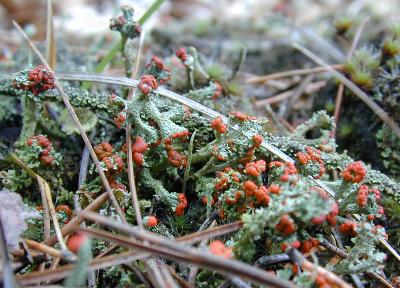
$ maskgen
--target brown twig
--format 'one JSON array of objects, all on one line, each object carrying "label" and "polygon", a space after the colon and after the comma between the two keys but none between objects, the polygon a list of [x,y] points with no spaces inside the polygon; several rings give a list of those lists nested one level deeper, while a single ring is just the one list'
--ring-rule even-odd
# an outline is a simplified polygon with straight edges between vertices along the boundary
[{"label": "brown twig", "polygon": [[52,2],[51,0],[47,0],[47,16],[46,37],[46,55],[47,61],[52,69],[56,69],[56,48],[55,33],[54,28],[53,13]]},{"label": "brown twig", "polygon": [[[361,37],[363,31],[369,19],[365,19],[358,28],[351,45],[347,58],[349,60],[351,59],[355,51]],[[340,111],[343,97],[344,89],[344,84],[340,83],[338,88],[334,113],[334,117],[335,121],[337,127],[338,124]]]},{"label": "brown twig", "polygon": [[[321,246],[322,246],[328,250],[341,257],[342,258],[347,258],[348,256],[348,254],[340,248],[333,245],[328,241],[325,239],[324,239],[320,242]],[[377,280],[384,286],[388,288],[393,288],[393,287],[388,281],[378,274],[374,272],[367,272],[366,274],[372,278],[373,278]]]},{"label": "brown twig", "polygon": [[246,80],[246,83],[253,84],[266,84],[264,83],[270,80],[296,76],[303,75],[315,74],[328,71],[331,69],[340,70],[344,67],[343,66],[342,64],[337,64],[335,65],[330,65],[329,68],[324,66],[305,69],[298,69],[275,73],[262,76],[258,76],[250,78]]},{"label": "brown twig", "polygon": [[51,193],[49,185],[43,178],[38,175],[37,174],[37,179],[41,193],[43,193],[46,197],[50,215],[52,219],[55,232],[56,233],[57,239],[63,251],[64,250],[68,250],[64,241],[59,224],[56,211],[52,200]]},{"label": "brown twig", "polygon": [[201,231],[197,231],[197,232],[187,235],[181,237],[176,239],[178,242],[189,243],[191,244],[194,243],[204,240],[217,237],[228,234],[234,232],[238,230],[243,226],[243,222],[241,221],[236,221],[238,222],[234,222],[227,224],[214,227]]},{"label": "brown twig", "polygon": [[[167,267],[168,267],[166,264],[162,263],[157,263],[157,265],[163,277],[164,282],[164,286],[161,287],[164,287],[179,288],[179,287],[176,281],[175,282],[175,277],[173,277],[171,272],[170,271]],[[162,261],[158,261],[156,262],[160,262]]]},{"label": "brown twig", "polygon": [[289,99],[286,99],[284,103],[286,105],[281,105],[277,114],[284,119],[286,118],[291,109],[291,108],[294,104],[303,94],[311,83],[312,80],[314,79],[315,75],[307,75],[301,82],[294,90],[292,94],[290,95]]},{"label": "brown twig", "polygon": [[[131,123],[128,123],[126,129],[126,141],[128,149],[127,151],[128,155],[127,159],[128,165],[128,177],[130,192],[131,190],[132,203],[135,213],[137,225],[141,228],[143,228],[142,218],[140,209],[138,199],[135,182],[134,170],[133,170],[132,147],[132,142],[131,135],[132,127]],[[136,79],[138,73],[142,47],[144,37],[143,32],[140,37],[137,51],[137,55],[135,64],[135,68],[131,76],[132,79]],[[131,100],[135,91],[135,87],[131,87],[129,90],[127,100]]]},{"label": "brown twig", "polygon": [[44,239],[48,239],[51,235],[50,234],[51,225],[50,227],[50,217],[49,208],[46,195],[44,189],[39,189],[41,193],[41,198],[42,202],[44,219],[43,223],[44,229]]},{"label": "brown twig", "polygon": [[394,120],[377,104],[364,92],[356,85],[351,81],[327,64],[319,57],[304,47],[297,43],[295,43],[292,45],[306,56],[318,64],[325,67],[336,77],[368,106],[385,124],[389,126],[396,135],[396,136],[400,138],[400,128]]},{"label": "brown twig", "polygon": [[[264,106],[269,104],[270,105],[278,103],[292,96],[296,89],[291,89],[273,96],[265,99],[259,100],[255,102],[255,106],[258,107]],[[306,88],[305,89],[305,93],[309,94],[313,93],[317,91],[322,87],[326,85],[326,81],[319,81],[312,83],[308,84]]]},{"label": "brown twig", "polygon": [[145,286],[145,287],[150,288],[152,287],[150,283],[147,278],[146,278],[144,274],[136,265],[137,264],[131,263],[125,263],[123,265],[133,272],[142,282]]},{"label": "brown twig", "polygon": [[[190,265],[189,268],[188,280],[192,285],[196,285],[196,278],[198,271],[198,267],[193,265]],[[199,245],[198,248],[202,248],[206,247],[207,243],[207,240],[202,240]],[[210,226],[211,228],[215,227],[216,223],[217,222],[213,221]],[[207,227],[205,225],[201,225],[201,226],[198,232],[199,232],[205,228]],[[203,224],[208,222],[208,219],[206,219],[206,220]]]},{"label": "brown twig", "polygon": [[61,258],[69,262],[73,262],[77,260],[77,257],[73,254],[67,251],[61,251],[49,246],[39,242],[32,240],[28,239],[24,239],[25,242],[30,249],[33,249],[49,255],[55,257]]},{"label": "brown twig", "polygon": [[[110,228],[118,230],[144,242],[144,244],[142,244],[136,240],[131,240],[134,242],[127,244],[125,237],[119,237],[109,233],[104,234],[105,232],[101,231],[97,231],[93,232],[98,236],[105,237],[109,237],[106,239],[111,240],[110,237],[118,243],[122,245],[133,245],[138,244],[141,248],[141,246],[145,246],[149,243],[152,245],[157,245],[163,249],[169,249],[173,250],[172,254],[177,254],[188,255],[194,251],[196,255],[202,255],[207,258],[210,255],[203,252],[196,253],[197,250],[190,248],[177,241],[173,241],[161,238],[159,235],[149,232],[145,230],[140,230],[130,225],[118,223],[98,214],[90,212],[82,212],[81,215],[84,218],[95,222],[99,224],[104,225]],[[232,265],[239,269],[235,264],[242,263],[237,261],[233,261]],[[234,275],[235,276],[242,277],[242,274]],[[243,269],[248,272],[246,265]],[[95,230],[87,229],[84,231],[93,231]],[[150,253],[154,252],[153,250],[149,250]],[[211,257],[215,260],[214,256]],[[193,264],[198,264],[197,262]]]},{"label": "brown twig", "polygon": [[333,273],[320,266],[316,265],[309,261],[298,251],[296,249],[290,248],[288,252],[287,253],[293,262],[297,264],[303,269],[310,272],[316,272],[316,273],[324,278],[330,283],[342,288],[351,288],[351,285],[350,285]]},{"label": "brown twig", "polygon": [[[82,212],[85,211],[94,211],[99,209],[108,198],[108,194],[105,192],[97,197],[97,198],[82,210]],[[73,218],[65,225],[63,227],[61,230],[62,235],[64,236],[72,232],[76,225],[77,226],[84,220],[78,215]],[[41,243],[51,246],[57,243],[57,238],[54,236],[52,236]]]},{"label": "brown twig", "polygon": [[171,266],[167,266],[167,268],[170,272],[171,274],[175,279],[181,286],[181,287],[186,288],[195,288],[195,286],[194,286],[190,283],[184,279],[179,275],[176,272]]},{"label": "brown twig", "polygon": [[[94,163],[98,171],[99,175],[108,194],[109,198],[117,213],[121,219],[121,221],[125,223],[126,221],[125,217],[111,188],[103,170],[87,135],[82,126],[79,119],[76,114],[72,106],[69,101],[68,97],[59,83],[57,77],[55,77],[54,84],[60,95],[71,117],[79,131],[85,144],[88,149],[90,153]],[[32,50],[37,56],[40,60],[43,65],[50,71],[55,74],[42,55],[23,30],[18,24],[17,22],[13,21],[14,25],[21,34],[28,44]]]},{"label": "brown twig", "polygon": [[[16,276],[17,279],[21,285],[26,285],[39,283],[43,281],[52,281],[59,280],[68,276],[72,272],[75,267],[75,264],[69,264],[52,270],[47,270],[42,272],[36,271],[29,273]],[[143,256],[135,252],[129,251],[114,255],[92,260],[88,266],[89,271],[99,270],[118,265],[131,262],[141,258]]]},{"label": "brown twig", "polygon": [[108,232],[90,229],[78,228],[78,230],[91,235],[96,238],[114,242],[126,247],[139,249],[150,253],[154,255],[163,256],[170,260],[181,261],[188,263],[192,263],[202,267],[212,269],[224,275],[237,276],[257,284],[264,285],[270,285],[278,287],[294,287],[292,283],[283,280],[269,274],[262,270],[236,260],[230,260],[207,253],[191,248],[170,240],[164,239],[149,232],[141,231],[135,235],[131,235],[138,239],[148,241],[151,245],[142,242],[131,238],[116,235]]},{"label": "brown twig", "polygon": [[[123,224],[113,221],[108,218],[96,213],[85,211],[83,210],[80,214],[80,216],[86,219],[105,226],[130,235],[134,235],[144,241],[146,241],[145,235],[152,235],[150,239],[153,239],[154,235],[158,235],[144,230],[140,230],[133,226],[127,224]],[[242,221],[235,222],[208,229],[203,231],[199,231],[192,234],[180,237],[175,239],[178,243],[179,242],[187,244],[191,244],[207,239],[227,234],[236,231],[242,227],[243,223]]]},{"label": "brown twig", "polygon": [[266,255],[261,257],[256,260],[255,265],[264,267],[268,265],[290,261],[290,259],[288,255],[283,253],[283,254],[270,255]]}]

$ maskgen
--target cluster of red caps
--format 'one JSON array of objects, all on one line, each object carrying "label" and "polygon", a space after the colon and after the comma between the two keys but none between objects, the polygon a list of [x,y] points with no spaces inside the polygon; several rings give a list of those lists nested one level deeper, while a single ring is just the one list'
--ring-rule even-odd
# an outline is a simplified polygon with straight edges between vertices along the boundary
[{"label": "cluster of red caps", "polygon": [[15,82],[15,80],[13,84],[16,89],[28,90],[35,95],[37,95],[47,90],[55,88],[55,81],[54,74],[50,71],[43,65],[39,65],[34,68],[30,70],[28,74],[27,79],[29,83],[27,84],[23,84]]},{"label": "cluster of red caps", "polygon": [[159,57],[155,56],[154,55],[151,59],[150,63],[147,64],[147,68],[153,65],[157,68],[159,72],[163,72],[161,71],[167,72],[165,77],[161,79],[160,80],[160,76],[156,76],[159,80],[159,84],[163,84],[167,82],[171,79],[170,73],[170,69],[166,67],[165,66],[163,62]]},{"label": "cluster of red caps", "polygon": [[104,142],[94,147],[94,150],[99,160],[105,164],[107,170],[106,173],[107,178],[110,184],[110,187],[114,189],[119,189],[126,190],[125,185],[116,182],[115,177],[117,175],[122,171],[124,167],[124,163],[122,159],[119,155],[113,153],[113,147],[111,144]]},{"label": "cluster of red caps", "polygon": [[310,162],[313,162],[318,163],[320,170],[319,175],[314,176],[315,179],[319,179],[323,174],[325,171],[325,164],[323,160],[321,158],[321,152],[318,150],[314,148],[310,147],[306,147],[306,153],[300,152],[296,153],[296,157],[301,165],[306,165]]},{"label": "cluster of red caps", "polygon": [[31,147],[34,143],[44,149],[40,154],[39,159],[41,163],[45,166],[51,166],[54,160],[54,159],[50,154],[50,153],[52,149],[52,145],[50,141],[46,136],[42,135],[36,135],[38,136],[34,136],[30,137],[27,141],[27,145]]},{"label": "cluster of red caps", "polygon": [[358,183],[362,182],[365,177],[367,172],[366,169],[361,161],[356,161],[358,162],[353,162],[348,165],[347,166],[342,172],[342,176],[345,181],[354,183]]},{"label": "cluster of red caps", "polygon": [[211,128],[222,134],[224,134],[228,132],[228,130],[227,125],[223,123],[222,117],[216,117],[211,123]]},{"label": "cluster of red caps", "polygon": [[[142,137],[138,136],[135,138],[135,142],[132,145],[132,159],[135,164],[139,167],[141,167],[142,166],[144,162],[144,158],[143,153],[148,149],[148,145]],[[128,147],[126,142],[122,147],[121,150],[126,154],[128,154]]]},{"label": "cluster of red caps", "polygon": [[145,95],[147,95],[154,90],[155,90],[158,88],[158,84],[156,79],[151,75],[142,75],[140,81],[138,85],[138,89]]},{"label": "cluster of red caps", "polygon": [[[292,248],[299,249],[301,253],[305,254],[310,252],[313,249],[311,248],[318,247],[320,243],[320,242],[318,239],[311,237],[310,238],[305,240],[302,242],[298,240],[295,241],[289,244]],[[282,243],[281,246],[282,251],[284,251],[285,252],[288,246],[288,244],[284,243]]]}]

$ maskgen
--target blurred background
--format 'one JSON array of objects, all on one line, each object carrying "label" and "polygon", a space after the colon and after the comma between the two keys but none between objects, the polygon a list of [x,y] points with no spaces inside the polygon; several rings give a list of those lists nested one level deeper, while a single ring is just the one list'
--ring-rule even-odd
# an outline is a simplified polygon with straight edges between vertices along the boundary
[{"label": "blurred background", "polygon": [[[225,113],[232,110],[239,110],[261,116],[276,117],[289,131],[310,118],[313,112],[323,109],[334,115],[338,83],[329,73],[321,73],[312,77],[291,77],[267,81],[253,81],[259,76],[295,69],[305,69],[318,66],[291,46],[296,42],[316,53],[328,64],[344,64],[357,31],[365,23],[356,49],[368,48],[373,55],[377,51],[390,27],[399,22],[400,14],[400,0],[182,0],[166,0],[161,7],[143,26],[144,40],[142,56],[140,60],[142,69],[154,54],[173,63],[175,51],[180,47],[196,47],[199,52],[200,59],[209,74],[227,80],[228,86],[224,87],[224,98],[216,100],[213,108]],[[55,35],[57,44],[57,71],[93,71],[98,63],[119,39],[120,34],[109,30],[110,18],[120,14],[120,5],[129,5],[135,8],[135,19],[139,18],[153,2],[152,0],[120,1],[90,0],[70,0],[66,1],[53,1]],[[400,156],[393,147],[398,145],[395,137],[390,143],[383,142],[392,138],[384,136],[375,137],[382,125],[378,117],[362,102],[345,90],[340,122],[337,129],[336,140],[341,150],[348,150],[352,157],[371,163],[375,168],[382,169],[396,177],[400,177]],[[46,0],[0,0],[0,74],[8,75],[23,68],[32,56],[10,21],[16,20],[44,52],[46,45]],[[121,58],[117,57],[104,73],[123,76],[124,72]],[[177,82],[172,81],[171,89],[180,92]],[[133,39],[131,51],[135,51],[139,41]],[[390,164],[385,164],[388,159],[397,163],[394,170]],[[385,147],[391,147],[388,153]]]},{"label": "blurred background", "polygon": [[[203,21],[225,23],[242,23],[250,22],[253,27],[262,26],[269,17],[281,15],[289,18],[298,25],[308,25],[313,24],[320,19],[327,21],[334,16],[347,15],[353,17],[361,17],[365,16],[384,17],[388,21],[394,21],[399,18],[400,1],[396,0],[302,0],[180,0],[168,0],[163,6],[160,13],[149,22],[147,26],[156,25],[167,18],[178,19],[182,21]],[[126,4],[135,7],[138,18],[152,2],[151,0],[114,1],[96,0],[79,0],[53,1],[55,19],[57,31],[67,36],[93,37],[99,33],[109,33],[108,26],[109,19],[118,12],[120,6]],[[46,23],[46,0],[0,0],[0,36],[2,42],[13,41],[10,37],[11,23],[12,18],[23,25],[29,25],[36,40],[44,39]]]}]

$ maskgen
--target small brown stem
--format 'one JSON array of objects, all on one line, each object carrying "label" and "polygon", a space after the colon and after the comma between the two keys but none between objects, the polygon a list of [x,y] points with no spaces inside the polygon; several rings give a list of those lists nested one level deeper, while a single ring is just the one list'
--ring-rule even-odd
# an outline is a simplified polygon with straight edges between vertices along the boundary
[{"label": "small brown stem", "polygon": [[144,231],[139,232],[132,236],[138,239],[148,241],[151,245],[147,243],[122,236],[118,236],[112,233],[98,230],[78,228],[79,230],[89,234],[96,238],[114,242],[127,247],[139,249],[158,256],[163,256],[170,260],[181,261],[188,263],[192,263],[199,266],[214,270],[224,275],[236,276],[261,285],[271,285],[277,287],[295,287],[292,283],[278,278],[269,274],[262,270],[236,260],[230,260],[197,250],[175,242],[170,240],[164,239],[151,233]]},{"label": "small brown stem", "polygon": [[[108,198],[108,194],[105,192],[97,197],[97,198],[82,210],[82,212],[85,211],[94,211],[99,209]],[[78,215],[73,218],[65,225],[63,227],[61,230],[62,235],[64,236],[72,232],[75,227],[80,224],[83,220],[79,215]],[[54,236],[52,236],[41,243],[51,246],[57,243],[57,238]]]},{"label": "small brown stem", "polygon": [[28,239],[24,239],[25,242],[30,249],[33,249],[49,255],[53,257],[61,258],[69,262],[77,261],[77,257],[71,253],[66,253],[44,244],[33,240]]},{"label": "small brown stem", "polygon": [[306,259],[300,252],[295,249],[291,248],[287,253],[293,262],[297,264],[303,269],[310,272],[315,272],[319,275],[324,278],[330,283],[342,288],[351,288],[351,285],[350,285],[333,273],[320,266],[314,264]]},{"label": "small brown stem", "polygon": [[298,69],[275,73],[267,75],[254,77],[247,79],[246,83],[253,84],[264,84],[268,81],[270,80],[301,75],[315,74],[317,73],[326,72],[330,70],[331,69],[340,70],[344,67],[343,66],[342,64],[338,64],[334,65],[330,65],[329,68],[323,66],[306,69]]},{"label": "small brown stem", "polygon": [[[136,221],[139,227],[143,228],[142,218],[140,209],[135,182],[135,177],[133,168],[132,149],[132,143],[131,134],[132,128],[131,123],[128,123],[126,129],[126,141],[128,149],[127,153],[128,153],[127,161],[128,163],[128,174],[129,188],[131,192],[132,202],[133,207],[135,212]],[[136,78],[139,70],[139,66],[141,55],[143,41],[144,37],[143,32],[140,37],[137,52],[135,67],[134,71],[132,73],[131,78],[134,79]],[[131,100],[135,91],[135,87],[131,87],[129,90],[127,100]]]},{"label": "small brown stem", "polygon": [[[365,19],[359,27],[352,42],[347,58],[349,60],[351,59],[355,51],[361,37],[363,31],[369,19]],[[344,84],[340,83],[337,94],[336,99],[336,101],[334,115],[335,122],[337,127],[339,119],[339,115],[343,97],[344,89]]]},{"label": "small brown stem", "polygon": [[304,47],[296,43],[292,45],[309,58],[318,64],[325,67],[360,99],[387,125],[391,128],[395,135],[400,138],[400,128],[398,124],[377,104],[372,100],[372,98],[363,91],[356,85],[352,81],[348,79],[340,73],[327,64],[319,57]]},{"label": "small brown stem", "polygon": [[60,245],[63,250],[68,250],[64,241],[59,224],[56,211],[52,200],[50,188],[48,184],[43,178],[38,175],[37,174],[37,179],[41,192],[45,195],[47,202],[49,210],[50,215],[52,219],[54,228],[58,241]]},{"label": "small brown stem", "polygon": [[[342,258],[347,258],[348,256],[348,254],[340,248],[333,245],[328,241],[325,239],[324,239],[319,243],[328,250],[341,257]],[[384,286],[388,288],[393,288],[393,287],[388,281],[378,274],[374,272],[367,272],[366,274],[370,277],[375,279],[381,283]]]}]

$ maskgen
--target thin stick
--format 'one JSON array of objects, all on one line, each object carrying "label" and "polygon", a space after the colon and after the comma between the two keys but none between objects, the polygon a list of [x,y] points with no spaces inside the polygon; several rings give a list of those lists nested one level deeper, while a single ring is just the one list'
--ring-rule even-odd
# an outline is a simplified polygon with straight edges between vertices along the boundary
[{"label": "thin stick", "polygon": [[[179,288],[178,284],[172,276],[172,274],[165,264],[163,263],[157,263],[157,267],[158,267],[163,277],[165,284],[163,287],[175,288]],[[156,261],[159,262],[161,261]]]},{"label": "thin stick", "polygon": [[389,126],[396,135],[396,136],[400,138],[400,128],[388,114],[378,105],[364,92],[357,86],[351,81],[341,74],[332,68],[327,64],[319,57],[304,47],[297,43],[293,43],[293,47],[297,49],[301,52],[306,56],[318,64],[327,68],[329,67],[329,71],[336,77],[368,106],[385,124]]},{"label": "thin stick", "polygon": [[39,251],[52,256],[61,258],[64,257],[62,252],[54,248],[36,241],[28,239],[24,239],[25,242],[29,248]]},{"label": "thin stick", "polygon": [[334,114],[334,118],[336,126],[337,127],[339,119],[340,111],[343,97],[344,89],[344,84],[340,82],[336,96],[336,100]]},{"label": "thin stick", "polygon": [[[347,258],[348,256],[348,254],[344,251],[338,247],[335,246],[330,243],[325,239],[323,239],[320,244],[328,250],[341,257],[342,258]],[[391,288],[393,288],[393,286],[385,279],[378,274],[374,272],[367,272],[366,274],[371,277],[377,280],[386,287]]]},{"label": "thin stick", "polygon": [[[189,268],[188,280],[190,284],[196,285],[196,277],[198,273],[198,267],[193,265],[190,265]],[[199,245],[198,248],[202,248],[206,247],[207,244],[207,240],[202,240]],[[208,223],[208,217],[201,227],[200,226],[199,231],[202,230],[206,227],[204,224]],[[210,227],[212,228],[216,225],[216,221],[213,221]]]},{"label": "thin stick", "polygon": [[287,254],[283,253],[284,254],[266,255],[261,257],[256,260],[255,265],[265,267],[265,266],[283,262],[287,262],[290,261],[290,257]]},{"label": "thin stick", "polygon": [[51,235],[50,234],[51,227],[50,220],[49,208],[46,195],[44,189],[39,189],[41,193],[41,197],[43,209],[44,219],[43,223],[44,227],[44,239],[48,239]]},{"label": "thin stick", "polygon": [[[286,91],[267,98],[255,102],[256,107],[264,106],[265,105],[270,104],[270,105],[274,104],[291,97],[291,96],[295,91],[297,89],[291,89]],[[308,94],[314,93],[315,92],[319,90],[326,85],[326,81],[316,81],[318,82],[311,83],[307,86],[304,92]]]},{"label": "thin stick", "polygon": [[47,0],[47,17],[46,38],[46,57],[50,67],[55,70],[56,64],[56,45],[54,28],[53,15],[52,2],[51,0]]},{"label": "thin stick", "polygon": [[295,249],[291,248],[287,253],[293,262],[299,265],[305,270],[309,271],[310,272],[315,272],[322,276],[323,277],[330,283],[342,288],[351,288],[351,285],[350,285],[333,273],[326,269],[320,266],[314,264],[306,259],[300,252]]},{"label": "thin stick", "polygon": [[50,188],[48,184],[43,178],[38,175],[37,174],[37,179],[41,193],[43,193],[46,197],[50,215],[52,219],[55,232],[59,243],[63,251],[64,250],[68,250],[64,241],[59,224],[53,201],[52,200]]},{"label": "thin stick", "polygon": [[[139,229],[144,229],[137,193],[133,166],[132,149],[132,141],[131,136],[132,126],[129,122],[126,129],[126,133],[127,151],[128,155],[127,159],[128,165],[128,178],[129,186],[131,193],[132,201],[132,205],[134,208],[136,220],[138,225]],[[145,263],[149,271],[154,277],[150,279],[156,286],[162,287],[166,285],[157,265],[152,259],[147,259]],[[137,51],[137,55],[135,64],[135,68],[131,75],[132,80],[136,78],[138,74],[142,47],[144,39],[144,34],[143,32],[140,38]],[[131,87],[129,90],[127,100],[131,100],[135,91],[135,87]],[[164,0],[160,1],[157,1],[152,5],[156,5],[154,9],[158,9],[157,4],[161,5]]]},{"label": "thin stick", "polygon": [[171,274],[183,288],[195,288],[195,286],[191,284],[180,276],[176,272],[172,267],[168,266],[167,267]]},{"label": "thin stick", "polygon": [[[132,202],[133,207],[135,212],[135,215],[138,226],[142,229],[143,225],[141,213],[136,189],[134,171],[133,167],[132,150],[132,141],[131,136],[132,126],[129,122],[126,128],[126,141],[128,149],[127,150],[128,155],[127,159],[128,165],[128,174],[129,188],[131,192]],[[137,51],[137,55],[136,59],[135,68],[131,76],[132,80],[136,78],[138,73],[140,60],[141,56],[142,46],[144,38],[143,32],[140,38]],[[135,87],[131,87],[129,90],[127,100],[131,100],[135,91]]]},{"label": "thin stick", "polygon": [[[365,19],[358,28],[353,40],[352,43],[351,47],[348,53],[347,59],[350,60],[352,57],[355,51],[361,37],[363,31],[369,19]],[[340,110],[342,102],[344,90],[344,84],[340,83],[337,94],[336,98],[336,102],[335,106],[334,115],[335,122],[337,127],[339,119]]]},{"label": "thin stick", "polygon": [[[148,273],[152,275],[154,277],[150,277],[150,279],[152,282],[153,286],[160,288],[167,287],[166,285],[166,281],[164,281],[165,276],[164,278],[162,275],[160,269],[157,264],[153,259],[147,259],[144,263],[147,269]],[[144,245],[148,245],[147,243]]]},{"label": "thin stick", "polygon": [[[150,248],[148,244],[157,245],[165,252],[164,248],[173,250],[172,255],[182,254],[187,256],[194,252],[196,255],[201,255],[199,260],[200,264],[197,261],[192,263],[202,266],[210,256],[215,260],[215,256],[202,252],[197,253],[194,249],[188,247],[182,243],[162,238],[159,235],[143,230],[136,229],[128,224],[121,224],[111,220],[109,218],[90,212],[85,212],[81,211],[81,216],[97,223],[118,230],[144,242],[143,244],[130,238],[118,237],[111,233],[89,229],[83,229],[86,231],[91,231],[88,233],[94,233],[98,236],[108,238],[105,240],[115,241],[121,245],[128,245],[127,248],[131,244],[136,247],[132,248],[139,248],[147,251],[151,253],[155,251]],[[246,269],[250,266],[253,270],[254,267],[248,265],[248,267],[241,267],[245,271],[245,275],[241,274],[233,275],[236,276],[242,276],[247,279],[246,275],[250,272]],[[236,264],[240,265],[245,264],[235,260],[228,260],[228,263],[232,261],[230,267],[237,267]],[[161,255],[167,256],[160,251],[159,251]],[[143,246],[147,247],[151,250],[141,247]],[[183,259],[177,259],[180,260],[189,259],[184,257]],[[169,257],[171,255],[167,253]],[[215,268],[214,264],[212,268]]]},{"label": "thin stick", "polygon": [[246,80],[246,83],[253,84],[263,84],[268,81],[270,80],[296,76],[303,75],[313,74],[330,71],[329,70],[331,69],[340,70],[344,67],[343,66],[342,64],[338,64],[334,65],[330,65],[329,68],[323,66],[305,69],[298,69],[281,72],[266,75],[262,76],[252,77]]},{"label": "thin stick", "polygon": [[[202,267],[213,269],[218,272],[224,275],[234,275],[250,281],[253,283],[264,285],[271,285],[277,287],[295,287],[293,284],[285,280],[283,280],[271,275],[260,269],[236,260],[230,260],[207,253],[190,248],[169,240],[163,239],[159,236],[145,237],[152,245],[149,245],[131,238],[120,236],[116,236],[115,234],[99,230],[78,228],[81,232],[87,233],[96,238],[114,242],[127,247],[139,249],[158,256],[163,256],[171,260],[182,261],[188,263],[192,263]],[[142,231],[140,235],[148,235],[149,232]]]},{"label": "thin stick", "polygon": [[[111,188],[103,170],[92,146],[81,124],[79,119],[76,114],[72,106],[69,101],[68,97],[63,90],[56,77],[54,83],[56,88],[60,94],[65,105],[70,115],[79,131],[86,146],[88,148],[99,174],[105,188],[108,194],[109,198],[117,213],[121,219],[121,221],[125,223],[126,221],[125,217]],[[36,47],[30,40],[26,34],[17,22],[13,21],[14,26],[16,27],[28,44],[32,50],[38,57],[44,66],[55,75],[54,71],[51,68]]]},{"label": "thin stick", "polygon": [[[72,263],[64,266],[57,268],[53,270],[48,270],[41,272],[32,272],[20,275],[16,277],[21,285],[35,284],[44,281],[52,281],[59,280],[68,276],[72,272],[75,267]],[[122,264],[131,262],[137,260],[142,256],[134,254],[137,252],[128,251],[130,252],[124,252],[118,255],[114,255],[92,260],[88,266],[88,271],[93,271],[115,266]]]},{"label": "thin stick", "polygon": [[122,264],[134,273],[136,274],[136,275],[145,286],[147,288],[152,288],[152,287],[149,281],[144,274],[136,264],[132,263],[124,263],[126,264]]},{"label": "thin stick", "polygon": [[[99,209],[108,198],[108,195],[105,191],[104,193],[100,195],[92,202],[81,211],[94,211]],[[62,235],[64,236],[72,232],[75,227],[80,224],[83,220],[79,213],[78,215],[74,217],[66,224],[65,224],[61,230]],[[57,243],[57,237],[53,236],[41,242],[44,244],[51,246]]]},{"label": "thin stick", "polygon": [[191,167],[191,163],[193,151],[193,145],[196,133],[197,133],[197,130],[195,130],[192,135],[190,139],[188,150],[188,157],[187,164],[185,168],[183,181],[182,188],[183,193],[186,193],[186,189],[187,181],[189,180]]}]

